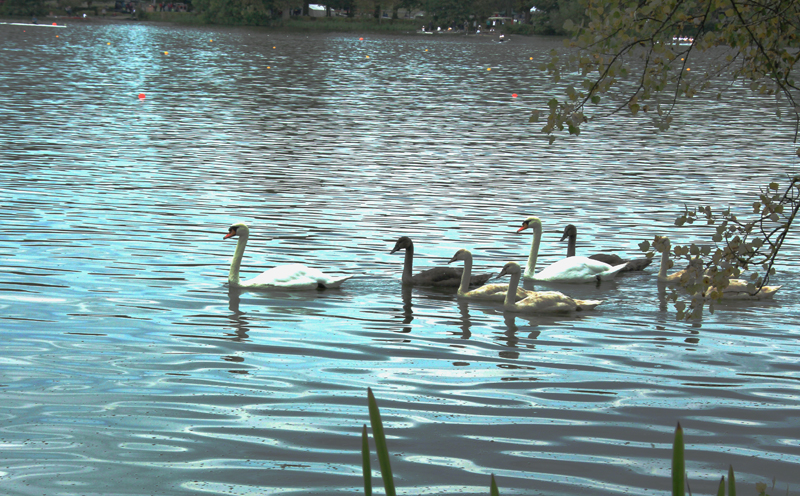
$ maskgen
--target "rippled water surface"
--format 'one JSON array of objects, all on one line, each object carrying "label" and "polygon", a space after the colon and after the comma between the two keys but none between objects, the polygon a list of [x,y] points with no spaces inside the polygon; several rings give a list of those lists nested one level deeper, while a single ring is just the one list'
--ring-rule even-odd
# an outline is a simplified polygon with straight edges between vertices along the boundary
[{"label": "rippled water surface", "polygon": [[[673,429],[679,420],[686,431],[689,476],[694,494],[710,494],[731,463],[744,492],[776,477],[778,492],[797,491],[800,456],[798,384],[798,245],[793,238],[775,281],[783,286],[775,302],[723,307],[696,323],[680,323],[657,291],[654,267],[607,284],[559,288],[575,296],[606,300],[597,311],[576,317],[525,317],[503,312],[500,304],[460,302],[451,291],[401,288],[402,254],[388,254],[398,236],[409,235],[416,243],[415,269],[445,264],[458,248],[472,249],[477,271],[496,273],[509,259],[525,263],[531,236],[514,233],[523,218],[537,214],[545,223],[541,260],[551,263],[566,254],[559,233],[568,222],[579,226],[578,253],[612,251],[636,257],[638,242],[663,233],[678,243],[707,240],[706,230],[672,225],[684,205],[702,201],[747,212],[760,184],[781,179],[794,166],[791,123],[776,120],[772,101],[734,87],[730,100],[696,100],[684,107],[672,131],[659,135],[642,119],[614,118],[587,124],[583,135],[548,145],[527,117],[558,90],[536,67],[558,40],[517,38],[503,45],[489,38],[433,36],[290,35],[243,29],[199,29],[121,23],[74,25],[60,29],[0,25],[0,192],[0,333],[0,493],[49,495],[340,494],[361,492],[360,431],[367,418],[366,388],[373,388],[382,410],[397,484],[403,494],[486,493],[493,472],[503,494],[665,494],[668,490]],[[302,262],[335,274],[354,274],[341,290],[255,293],[228,291],[226,280],[235,242],[221,239],[233,221],[247,221],[252,231],[242,270],[249,276],[281,263]]]}]

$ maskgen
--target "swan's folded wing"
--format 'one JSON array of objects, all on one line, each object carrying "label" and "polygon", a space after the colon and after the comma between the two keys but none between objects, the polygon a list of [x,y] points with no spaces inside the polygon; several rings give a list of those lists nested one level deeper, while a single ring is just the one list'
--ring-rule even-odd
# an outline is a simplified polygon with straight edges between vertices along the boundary
[{"label": "swan's folded wing", "polygon": [[588,258],[588,257],[577,256],[562,259],[546,267],[540,272],[535,275],[534,279],[544,281],[571,283],[577,283],[596,282],[598,277],[602,280],[607,280],[613,278],[621,270],[626,266],[623,264],[613,267],[602,262]]},{"label": "swan's folded wing", "polygon": [[324,280],[318,280],[319,285],[325,288],[336,288],[340,287],[343,282],[354,276],[350,275],[348,276],[336,277],[330,276],[326,276]]},{"label": "swan's folded wing", "polygon": [[343,282],[353,276],[337,277],[332,277],[325,274],[320,270],[300,264],[290,264],[275,267],[268,270],[252,279],[242,283],[242,286],[253,288],[265,288],[304,289],[331,288],[339,287]]},{"label": "swan's folded wing", "polygon": [[[471,299],[497,301],[504,301],[508,290],[509,284],[485,284],[460,296]],[[518,287],[516,295],[516,301],[522,300],[528,296],[530,292]]]},{"label": "swan's folded wing", "polygon": [[470,278],[470,286],[481,286],[485,284],[494,274],[488,273],[489,274],[484,274],[472,275]]},{"label": "swan's folded wing", "polygon": [[599,274],[598,273],[598,277],[602,280],[610,280],[614,278],[618,273],[625,271],[626,267],[627,267],[627,263],[623,263],[618,265],[614,266]]},{"label": "swan's folded wing", "polygon": [[412,277],[412,284],[419,286],[454,287],[460,286],[460,280],[463,269],[454,267],[435,267],[419,272]]},{"label": "swan's folded wing", "polygon": [[654,258],[647,258],[645,257],[631,260],[627,262],[626,267],[622,272],[641,271],[651,264]]},{"label": "swan's folded wing", "polygon": [[[737,279],[733,279],[727,287],[723,290],[722,297],[723,300],[762,300],[771,299],[774,295],[782,286],[764,286],[757,292],[750,291],[748,281]],[[712,291],[717,289],[712,287]]]},{"label": "swan's folded wing", "polygon": [[607,253],[597,253],[599,254],[590,255],[588,258],[599,261],[605,263],[609,265],[617,265],[628,262],[615,254]]}]

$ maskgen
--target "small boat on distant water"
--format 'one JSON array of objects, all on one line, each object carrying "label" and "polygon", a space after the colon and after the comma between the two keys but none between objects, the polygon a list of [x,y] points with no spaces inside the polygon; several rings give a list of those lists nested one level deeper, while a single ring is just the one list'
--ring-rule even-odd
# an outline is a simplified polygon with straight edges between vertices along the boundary
[{"label": "small boat on distant water", "polygon": [[7,25],[26,26],[45,27],[66,28],[66,25],[58,25],[55,23],[49,24],[27,23],[0,22],[0,24]]}]

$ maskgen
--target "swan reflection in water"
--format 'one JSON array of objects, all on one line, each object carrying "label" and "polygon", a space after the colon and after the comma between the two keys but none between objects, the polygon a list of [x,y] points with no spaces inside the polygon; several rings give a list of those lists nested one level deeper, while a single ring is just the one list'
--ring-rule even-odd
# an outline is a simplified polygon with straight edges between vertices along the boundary
[{"label": "swan reflection in water", "polygon": [[411,333],[411,324],[414,319],[412,299],[412,287],[408,285],[403,285],[402,290],[402,308],[403,312],[402,317],[402,321],[405,325],[400,332],[405,333]]},{"label": "swan reflection in water", "polygon": [[228,289],[229,309],[232,313],[227,317],[237,337],[235,340],[240,341],[244,341],[249,339],[249,330],[250,332],[249,320],[246,316],[246,313],[241,311],[240,308],[241,294],[244,290],[240,288],[230,287]]}]

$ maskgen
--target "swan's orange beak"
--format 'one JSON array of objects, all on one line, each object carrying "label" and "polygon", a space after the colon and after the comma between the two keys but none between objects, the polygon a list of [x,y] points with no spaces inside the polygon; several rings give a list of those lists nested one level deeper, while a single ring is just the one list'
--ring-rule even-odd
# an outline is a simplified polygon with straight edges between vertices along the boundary
[{"label": "swan's orange beak", "polygon": [[227,239],[236,235],[236,231],[235,229],[231,229],[224,237],[223,239]]},{"label": "swan's orange beak", "polygon": [[528,224],[523,224],[516,232],[518,233],[528,228],[529,227]]}]

